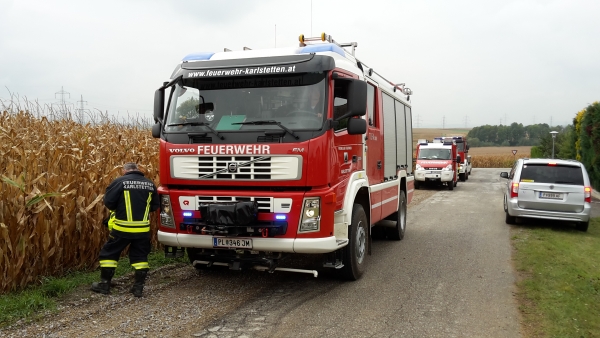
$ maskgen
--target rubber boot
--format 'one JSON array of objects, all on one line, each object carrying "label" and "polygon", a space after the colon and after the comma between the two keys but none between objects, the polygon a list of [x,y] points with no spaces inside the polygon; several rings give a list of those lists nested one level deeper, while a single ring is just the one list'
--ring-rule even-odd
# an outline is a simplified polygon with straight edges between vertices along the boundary
[{"label": "rubber boot", "polygon": [[94,282],[92,285],[91,290],[98,293],[105,294],[109,294],[110,292],[111,280],[114,275],[115,269],[113,268],[101,268],[100,273],[101,281],[99,282]]},{"label": "rubber boot", "polygon": [[136,297],[142,297],[143,291],[144,286],[148,271],[147,269],[142,269],[140,270],[136,270],[135,273],[135,281],[133,286],[131,287],[130,292]]}]

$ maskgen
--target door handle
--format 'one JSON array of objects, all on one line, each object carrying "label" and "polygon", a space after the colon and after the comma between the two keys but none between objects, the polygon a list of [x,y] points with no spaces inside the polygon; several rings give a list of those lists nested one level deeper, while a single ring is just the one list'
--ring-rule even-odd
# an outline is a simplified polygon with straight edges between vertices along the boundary
[{"label": "door handle", "polygon": [[382,163],[382,161],[378,161],[377,164],[377,169],[381,169]]}]

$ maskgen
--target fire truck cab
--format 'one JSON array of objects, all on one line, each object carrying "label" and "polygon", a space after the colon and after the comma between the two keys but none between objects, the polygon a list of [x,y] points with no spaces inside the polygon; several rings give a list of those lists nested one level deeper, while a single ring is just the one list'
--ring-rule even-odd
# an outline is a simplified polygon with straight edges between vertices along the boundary
[{"label": "fire truck cab", "polygon": [[443,184],[447,186],[450,191],[456,187],[458,179],[458,171],[459,165],[462,161],[461,157],[457,152],[457,142],[451,139],[435,138],[432,143],[426,140],[420,140],[417,146],[416,157],[417,160],[415,170],[415,188],[419,189],[421,185],[426,183]]},{"label": "fire truck cab", "polygon": [[382,226],[388,239],[402,240],[406,227],[406,209],[413,192],[411,90],[389,81],[354,56],[357,43],[338,43],[325,33],[316,38],[300,37],[300,46],[274,49],[196,53],[185,56],[170,77],[155,93],[153,136],[160,139],[160,208],[158,237],[169,257],[181,256],[185,250],[191,262],[197,268],[223,265],[235,270],[252,269],[271,271],[307,272],[317,276],[317,271],[282,267],[292,254],[324,254],[324,267],[336,269],[349,280],[356,280],[364,273],[370,248],[371,227]]}]

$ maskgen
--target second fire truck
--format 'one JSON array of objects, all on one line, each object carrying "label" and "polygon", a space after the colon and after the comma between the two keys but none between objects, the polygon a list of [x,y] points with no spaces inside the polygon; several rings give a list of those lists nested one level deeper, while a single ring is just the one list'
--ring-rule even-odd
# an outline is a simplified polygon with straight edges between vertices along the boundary
[{"label": "second fire truck", "polygon": [[449,190],[453,190],[456,186],[458,181],[458,174],[459,166],[462,161],[461,157],[457,152],[457,143],[451,139],[446,139],[436,138],[431,142],[424,140],[419,140],[416,153],[415,182],[415,188],[419,189],[421,185],[426,183],[437,184],[442,184],[447,186]]}]

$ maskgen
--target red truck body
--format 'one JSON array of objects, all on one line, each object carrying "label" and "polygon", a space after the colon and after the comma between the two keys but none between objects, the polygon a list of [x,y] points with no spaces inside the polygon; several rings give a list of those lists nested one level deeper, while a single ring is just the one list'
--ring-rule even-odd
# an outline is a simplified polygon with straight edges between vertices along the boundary
[{"label": "red truck body", "polygon": [[[160,138],[160,188],[161,208],[158,238],[172,258],[185,250],[194,266],[228,265],[231,269],[283,270],[318,274],[313,270],[283,268],[280,263],[290,254],[326,254],[325,267],[336,268],[350,280],[358,279],[365,270],[364,257],[369,251],[371,229],[385,219],[397,221],[384,229],[389,238],[403,239],[406,223],[406,205],[411,201],[413,189],[412,160],[412,115],[409,100],[410,90],[392,84],[357,59],[324,34],[322,42],[310,45],[301,40],[301,47],[219,53],[199,53],[186,57],[166,83],[156,92],[154,136]],[[311,95],[320,97],[316,113],[302,104]]]}]

